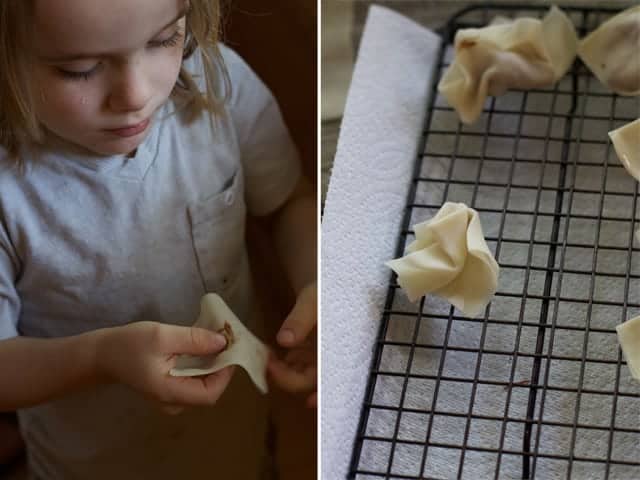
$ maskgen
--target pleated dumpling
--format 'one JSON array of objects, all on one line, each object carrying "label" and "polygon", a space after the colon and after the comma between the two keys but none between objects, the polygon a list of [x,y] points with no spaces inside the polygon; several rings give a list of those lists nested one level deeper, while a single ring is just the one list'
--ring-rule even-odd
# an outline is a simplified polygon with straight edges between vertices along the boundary
[{"label": "pleated dumpling", "polygon": [[629,320],[617,326],[616,327],[619,342],[629,369],[633,378],[640,381],[640,316]]},{"label": "pleated dumpling", "polygon": [[[640,118],[634,121],[608,133],[618,157],[623,165],[629,173],[633,177],[640,182]],[[636,232],[637,243],[640,243],[640,228]]]},{"label": "pleated dumpling", "polygon": [[412,302],[423,296],[430,293],[443,297],[469,317],[474,317],[482,312],[495,293],[497,286],[499,267],[488,248],[482,230],[478,213],[464,204],[446,202],[432,219],[414,226],[416,240],[407,247],[409,253],[403,257],[386,262],[398,275],[398,282]]},{"label": "pleated dumpling", "polygon": [[640,5],[626,10],[608,20],[582,40],[579,45],[578,54],[583,61],[601,82],[616,93],[629,96],[640,95]]},{"label": "pleated dumpling", "polygon": [[640,181],[640,119],[636,120],[610,132],[609,135],[614,146],[616,152],[621,162],[626,169],[636,180]]},{"label": "pleated dumpling", "polygon": [[577,49],[577,37],[573,24],[563,12],[554,6],[543,20],[528,18],[508,20],[502,18],[487,27],[463,29],[457,32],[454,41],[455,55],[454,60],[445,73],[438,86],[438,90],[456,110],[464,123],[473,123],[479,116],[487,96],[501,95],[510,88],[527,89],[545,87],[553,84],[566,73],[575,58]]}]

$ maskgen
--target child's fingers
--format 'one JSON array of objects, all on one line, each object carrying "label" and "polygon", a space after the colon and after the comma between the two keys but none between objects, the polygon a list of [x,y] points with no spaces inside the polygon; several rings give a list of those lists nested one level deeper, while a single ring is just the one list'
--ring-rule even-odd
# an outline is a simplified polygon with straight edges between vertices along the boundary
[{"label": "child's fingers", "polygon": [[168,377],[166,383],[167,390],[163,399],[164,403],[179,405],[212,405],[216,403],[228,385],[232,377],[234,371],[234,367],[230,366],[219,371],[205,376],[195,377]]},{"label": "child's fingers", "polygon": [[168,415],[177,415],[183,412],[185,408],[185,407],[179,405],[167,404],[160,404],[160,407],[162,411]]},{"label": "child's fingers", "polygon": [[165,325],[163,336],[166,341],[165,345],[171,350],[169,353],[176,354],[209,355],[218,353],[226,348],[226,340],[223,335],[205,329],[194,327],[186,327],[170,325]]},{"label": "child's fingers", "polygon": [[233,376],[236,367],[233,364],[213,374],[203,377],[202,380],[205,384],[205,388],[210,392],[217,393],[216,402],[218,397],[219,398],[227,387]]},{"label": "child's fingers", "polygon": [[310,366],[303,371],[297,371],[286,364],[272,357],[267,366],[268,371],[275,382],[279,387],[289,392],[294,393],[307,392],[315,387],[317,382],[316,377],[316,366]]},{"label": "child's fingers", "polygon": [[292,347],[302,343],[317,324],[317,295],[315,287],[309,287],[299,296],[292,310],[283,323],[277,336],[277,340],[280,345],[284,347]]},{"label": "child's fingers", "polygon": [[313,351],[303,348],[295,348],[286,352],[284,360],[288,365],[297,364],[317,364],[317,352]]}]

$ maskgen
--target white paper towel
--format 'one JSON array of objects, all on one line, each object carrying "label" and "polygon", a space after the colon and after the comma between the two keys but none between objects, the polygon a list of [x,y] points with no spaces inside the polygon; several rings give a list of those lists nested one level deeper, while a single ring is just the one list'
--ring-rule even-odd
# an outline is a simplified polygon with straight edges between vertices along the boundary
[{"label": "white paper towel", "polygon": [[394,250],[426,104],[429,81],[440,38],[404,17],[382,7],[371,7],[364,31],[348,97],[325,207],[322,228],[322,388],[321,454],[323,479],[334,480],[345,478],[358,422],[375,338],[390,272],[381,262],[391,257]]},{"label": "white paper towel", "polygon": [[[347,472],[380,317],[390,275],[382,263],[393,256],[422,121],[439,38],[409,21],[382,8],[372,8],[365,30],[348,100],[323,222],[322,345],[322,469],[324,480],[343,479]],[[433,208],[413,208],[411,225],[432,217],[444,200],[463,201],[476,208],[501,210],[508,199],[507,209],[531,212],[536,199],[536,189],[481,186],[473,199],[478,160],[463,158],[481,154],[488,118],[485,113],[475,125],[462,127],[467,134],[456,149],[451,135],[430,134],[427,151],[440,153],[424,160],[420,176],[447,179],[452,157],[457,157],[451,175],[455,181],[445,193],[444,183],[420,182],[415,201]],[[586,390],[612,391],[616,365],[596,363],[598,359],[615,360],[619,354],[615,333],[591,332],[588,337],[575,327],[612,330],[622,319],[620,306],[562,302],[556,316],[559,327],[554,333],[553,356],[580,357],[586,349],[588,358],[581,386]],[[536,186],[544,167],[544,187],[557,187],[559,166],[542,162],[560,162],[563,142],[532,140],[536,137],[563,138],[565,117],[523,116],[519,132],[531,138],[515,141],[519,115],[498,112],[491,117],[491,132],[507,136],[490,136],[484,146],[486,157],[512,158],[513,152],[534,162],[513,164],[513,184]],[[600,190],[605,182],[606,191],[631,192],[636,188],[609,148],[608,168],[601,167],[605,147],[588,141],[606,141],[606,131],[638,113],[638,103],[628,98],[616,100],[614,126],[610,120],[575,122],[573,134],[586,141],[571,146],[570,159],[595,165],[568,167],[567,180],[576,189]],[[458,417],[434,415],[430,441],[460,446],[468,427],[467,446],[498,449],[503,421],[476,419],[467,424],[471,383],[442,381],[435,410],[457,413]],[[396,415],[403,377],[378,376],[373,403],[393,408],[371,410],[366,434],[390,439],[399,419],[398,438],[424,442],[429,416],[416,413]],[[491,304],[490,319],[538,323],[542,301],[530,298],[523,304],[519,295],[542,296],[546,272],[532,269],[526,286],[523,269],[502,268],[498,292],[516,294],[514,298],[499,296]],[[576,394],[551,389],[545,393],[544,421],[568,424],[586,424],[607,427],[611,423],[613,396],[596,394]],[[630,197],[606,195],[602,215],[619,218],[625,222],[571,219],[566,236],[569,243],[628,246],[631,236]],[[640,407],[639,390],[623,365],[618,389],[626,394],[617,399],[615,424],[635,431],[613,433],[611,459],[636,462],[640,461]],[[399,443],[392,458],[391,475],[458,477],[461,450],[430,447],[421,473],[423,446]],[[587,299],[592,291],[595,300],[623,302],[624,278],[565,274],[560,291],[555,281],[550,295]],[[506,388],[481,383],[476,389],[473,414],[525,419],[528,388],[512,388],[506,413]],[[593,268],[624,275],[628,253],[623,251],[569,248],[563,258],[559,250],[555,267],[587,271]],[[480,212],[486,236],[528,240],[532,230],[531,215],[508,215],[502,225],[500,213]],[[410,314],[390,316],[386,341],[412,343],[417,308],[399,291],[394,297],[393,310]],[[425,303],[425,312],[436,315],[420,322],[418,338],[419,343],[442,345],[450,306],[430,296]],[[548,248],[536,244],[528,260],[529,244],[503,242],[498,257],[500,264],[547,266]],[[606,459],[609,432],[578,427],[573,452],[576,457]],[[548,111],[552,94],[511,92],[492,101],[500,112],[518,112],[526,99],[526,111]],[[540,433],[539,454],[569,456],[572,428],[544,425]],[[521,327],[514,382],[530,380],[537,327]],[[493,478],[497,461],[494,452],[467,450],[461,478]],[[504,352],[514,351],[518,328],[509,324],[489,323],[486,327],[483,349]],[[448,350],[442,376],[473,379],[479,358],[475,352]],[[478,349],[483,325],[455,319],[451,324],[448,347]],[[509,356],[484,353],[478,374],[481,380],[509,381],[512,364]],[[552,360],[547,384],[577,389],[581,362]],[[388,442],[370,442],[363,449],[359,468],[385,473],[390,462]],[[430,411],[434,381],[410,381],[402,407]],[[435,376],[441,357],[438,349],[414,349],[410,372]],[[382,352],[381,371],[405,372],[410,348],[387,344]],[[508,183],[512,163],[486,160],[480,180],[498,185]],[[536,478],[566,478],[568,463],[545,456],[536,460]],[[597,195],[572,193],[571,214],[598,215],[601,205]],[[604,463],[574,461],[571,478],[587,479],[604,478]],[[502,448],[515,452],[522,450],[523,422],[508,421]],[[611,105],[600,97],[582,98],[577,111],[607,119]],[[454,111],[436,110],[432,120],[432,130],[456,131],[459,122]],[[501,457],[499,478],[520,478],[522,456],[505,454]],[[640,303],[640,281],[630,279],[627,315],[637,314]],[[553,216],[537,216],[535,239],[550,241]],[[610,466],[610,478],[640,478],[638,467],[619,464]],[[557,194],[551,189],[541,191],[539,211],[553,213]],[[557,95],[555,112],[568,111],[570,95]],[[595,79],[580,88],[606,94]],[[640,274],[640,255],[633,255],[631,273]],[[571,80],[565,77],[558,88],[571,91]],[[562,220],[559,241],[566,233]],[[488,245],[495,253],[497,241]],[[546,335],[544,353],[550,345]],[[447,106],[440,97],[436,104]],[[533,449],[537,432],[534,425]]]}]

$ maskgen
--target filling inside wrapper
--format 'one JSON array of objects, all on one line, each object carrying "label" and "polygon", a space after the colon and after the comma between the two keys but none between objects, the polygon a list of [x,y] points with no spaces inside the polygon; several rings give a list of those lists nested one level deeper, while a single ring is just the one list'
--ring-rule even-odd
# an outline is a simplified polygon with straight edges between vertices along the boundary
[{"label": "filling inside wrapper", "polygon": [[206,329],[220,333],[228,340],[225,350],[216,355],[206,356],[181,355],[177,357],[175,366],[169,373],[173,376],[195,376],[213,373],[231,365],[238,365],[244,369],[261,393],[267,393],[266,369],[268,358],[268,348],[248,330],[226,304],[220,296],[210,293],[202,297],[201,304],[201,313],[193,326]]}]

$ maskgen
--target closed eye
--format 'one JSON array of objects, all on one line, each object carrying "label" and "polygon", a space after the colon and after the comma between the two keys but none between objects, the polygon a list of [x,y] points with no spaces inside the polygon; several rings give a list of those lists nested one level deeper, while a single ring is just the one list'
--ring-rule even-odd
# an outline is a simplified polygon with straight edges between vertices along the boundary
[{"label": "closed eye", "polygon": [[151,41],[147,44],[153,48],[161,47],[168,48],[177,45],[182,37],[182,32],[178,28],[170,37],[162,40],[157,40]]},{"label": "closed eye", "polygon": [[[102,68],[102,62],[98,62],[95,66],[88,70],[80,71],[67,70],[62,68],[57,68],[58,73],[63,77],[72,80],[88,80]],[[169,48],[177,45],[183,36],[181,29],[177,28],[173,34],[167,38],[163,39],[149,41],[147,45],[151,48]]]},{"label": "closed eye", "polygon": [[57,68],[59,74],[65,78],[73,80],[87,80],[96,73],[101,68],[101,63],[97,63],[95,66],[88,70],[82,71],[74,71],[66,70],[61,68]]}]

